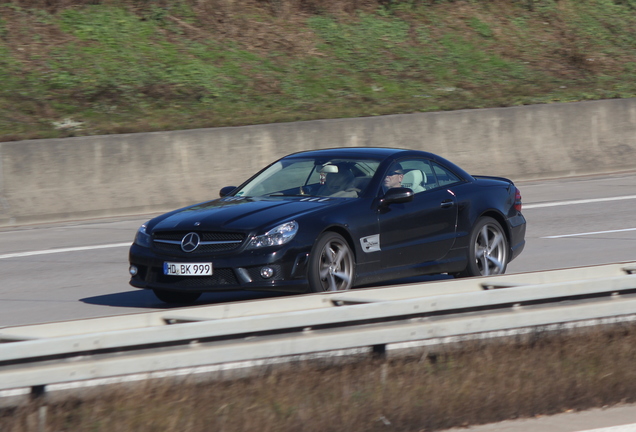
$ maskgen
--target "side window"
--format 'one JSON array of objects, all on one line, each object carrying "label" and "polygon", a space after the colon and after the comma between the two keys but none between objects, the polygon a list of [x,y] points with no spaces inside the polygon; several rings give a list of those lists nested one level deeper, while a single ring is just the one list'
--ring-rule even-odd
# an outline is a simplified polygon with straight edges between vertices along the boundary
[{"label": "side window", "polygon": [[403,177],[400,186],[412,189],[415,194],[417,194],[431,188],[429,185],[430,180],[434,180],[435,178],[428,161],[421,159],[413,159],[409,160],[404,160],[399,163],[403,172]]},{"label": "side window", "polygon": [[441,166],[434,162],[431,162],[432,167],[439,186],[444,186],[455,183],[459,182],[461,180],[457,176],[445,168]]}]

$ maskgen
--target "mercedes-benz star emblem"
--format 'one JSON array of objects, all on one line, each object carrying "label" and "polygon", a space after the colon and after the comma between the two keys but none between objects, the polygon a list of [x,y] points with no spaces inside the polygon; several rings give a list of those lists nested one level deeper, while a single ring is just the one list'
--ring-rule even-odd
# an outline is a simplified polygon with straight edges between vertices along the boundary
[{"label": "mercedes-benz star emblem", "polygon": [[198,247],[200,242],[200,238],[197,233],[191,232],[184,236],[181,242],[181,247],[183,251],[188,253],[194,251]]}]

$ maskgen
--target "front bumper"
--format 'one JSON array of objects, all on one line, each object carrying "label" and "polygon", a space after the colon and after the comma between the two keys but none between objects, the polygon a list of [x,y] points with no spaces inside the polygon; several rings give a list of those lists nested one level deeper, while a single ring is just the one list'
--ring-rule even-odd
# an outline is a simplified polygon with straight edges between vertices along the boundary
[{"label": "front bumper", "polygon": [[[229,255],[216,256],[212,255],[176,256],[159,253],[152,249],[132,244],[129,253],[129,264],[136,267],[137,272],[130,280],[130,285],[137,288],[192,292],[206,292],[236,290],[258,290],[300,292],[308,292],[307,265],[309,254],[308,248],[299,248],[291,244],[278,248],[270,247],[259,250],[244,251]],[[165,261],[182,263],[197,262],[212,262],[213,274],[209,276],[173,276],[163,274],[163,265]],[[273,275],[268,278],[261,276],[261,270],[264,266],[273,269]]]}]

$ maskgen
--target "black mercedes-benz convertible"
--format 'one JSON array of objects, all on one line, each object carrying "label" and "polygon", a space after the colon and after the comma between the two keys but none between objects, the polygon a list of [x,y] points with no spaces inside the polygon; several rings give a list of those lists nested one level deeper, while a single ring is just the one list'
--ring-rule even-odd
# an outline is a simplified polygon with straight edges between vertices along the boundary
[{"label": "black mercedes-benz convertible", "polygon": [[269,165],[239,186],[225,186],[220,191],[220,198],[173,211],[154,218],[139,228],[129,254],[131,286],[153,290],[158,298],[166,302],[194,302],[203,291],[258,290],[309,292],[346,290],[357,286],[417,275],[445,273],[458,277],[503,274],[507,264],[524,249],[526,222],[521,212],[521,194],[510,179],[472,175],[443,158],[427,152],[385,148],[337,148],[291,154]]}]

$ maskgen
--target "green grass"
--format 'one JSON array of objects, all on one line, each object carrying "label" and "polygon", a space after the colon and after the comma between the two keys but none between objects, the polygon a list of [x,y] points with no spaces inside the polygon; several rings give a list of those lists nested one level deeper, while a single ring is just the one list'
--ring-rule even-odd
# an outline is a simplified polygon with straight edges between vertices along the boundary
[{"label": "green grass", "polygon": [[18,0],[0,4],[0,140],[12,140],[236,125],[546,103],[636,96],[636,10],[633,0],[560,0],[437,1],[397,0],[386,2],[343,0],[293,2],[288,0],[235,2],[180,0],[150,2],[141,0],[71,1],[47,9],[37,0]]}]

